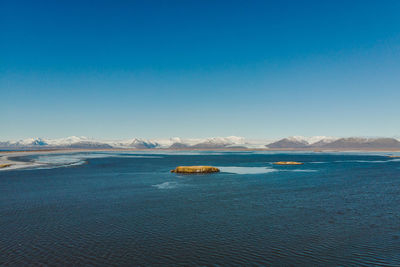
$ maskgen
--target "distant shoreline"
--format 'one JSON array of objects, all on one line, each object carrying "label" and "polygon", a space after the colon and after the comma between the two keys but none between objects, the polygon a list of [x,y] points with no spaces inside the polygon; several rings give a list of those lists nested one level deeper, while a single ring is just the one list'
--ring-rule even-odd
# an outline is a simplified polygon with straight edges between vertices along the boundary
[{"label": "distant shoreline", "polygon": [[163,148],[146,148],[142,149],[134,148],[73,148],[54,148],[50,149],[46,148],[44,149],[34,149],[12,150],[0,150],[0,154],[19,153],[51,153],[58,152],[62,153],[85,152],[100,152],[105,151],[109,152],[116,151],[138,151],[142,152],[159,151],[228,151],[267,151],[276,152],[283,151],[287,152],[292,151],[299,151],[320,153],[327,152],[400,152],[400,148],[395,148],[391,149],[387,148],[355,148],[341,149],[307,148],[181,148],[177,149]]},{"label": "distant shoreline", "polygon": [[30,167],[41,166],[41,164],[36,162],[19,160],[15,158],[18,157],[36,155],[60,154],[75,153],[105,152],[177,152],[194,151],[199,152],[203,151],[208,152],[216,151],[221,152],[246,152],[244,151],[253,152],[261,151],[272,152],[297,152],[330,153],[355,153],[360,152],[371,153],[375,152],[388,153],[393,153],[400,152],[400,149],[347,149],[349,150],[341,149],[299,149],[292,148],[280,149],[274,149],[262,148],[258,149],[240,148],[228,148],[200,149],[159,149],[161,148],[153,149],[130,149],[124,148],[96,149],[90,148],[92,149],[46,149],[24,150],[14,150],[0,151],[0,170],[6,170],[30,168]]}]

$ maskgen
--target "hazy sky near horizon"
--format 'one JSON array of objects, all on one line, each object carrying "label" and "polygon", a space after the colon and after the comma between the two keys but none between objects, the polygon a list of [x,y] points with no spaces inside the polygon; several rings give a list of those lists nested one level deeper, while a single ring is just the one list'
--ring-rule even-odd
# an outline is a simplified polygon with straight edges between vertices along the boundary
[{"label": "hazy sky near horizon", "polygon": [[101,138],[117,138],[141,137],[150,138],[179,137],[241,136],[251,138],[274,138],[292,135],[369,136],[400,136],[400,1],[133,1],[30,1],[6,0],[0,2],[0,140],[33,137],[46,137],[55,138],[73,135]]}]

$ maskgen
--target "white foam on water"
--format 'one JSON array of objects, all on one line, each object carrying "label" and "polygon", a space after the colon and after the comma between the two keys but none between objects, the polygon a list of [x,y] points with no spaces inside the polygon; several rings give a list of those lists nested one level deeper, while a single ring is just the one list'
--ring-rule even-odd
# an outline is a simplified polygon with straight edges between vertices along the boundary
[{"label": "white foam on water", "polygon": [[160,189],[170,189],[177,188],[179,184],[176,182],[163,182],[165,183],[155,184],[157,185],[152,185],[152,186],[157,188]]}]

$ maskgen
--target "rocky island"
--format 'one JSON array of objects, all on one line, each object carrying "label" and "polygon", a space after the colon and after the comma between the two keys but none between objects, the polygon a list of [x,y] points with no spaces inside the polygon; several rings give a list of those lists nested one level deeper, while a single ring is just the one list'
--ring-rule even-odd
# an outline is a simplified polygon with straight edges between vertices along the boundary
[{"label": "rocky island", "polygon": [[4,168],[9,167],[13,164],[0,164],[0,168]]},{"label": "rocky island", "polygon": [[279,165],[301,165],[305,163],[290,161],[281,161],[279,162],[275,162],[272,164]]},{"label": "rocky island", "polygon": [[209,166],[179,166],[172,170],[170,171],[173,173],[189,173],[187,174],[196,173],[211,173],[220,172],[220,170],[218,168]]}]

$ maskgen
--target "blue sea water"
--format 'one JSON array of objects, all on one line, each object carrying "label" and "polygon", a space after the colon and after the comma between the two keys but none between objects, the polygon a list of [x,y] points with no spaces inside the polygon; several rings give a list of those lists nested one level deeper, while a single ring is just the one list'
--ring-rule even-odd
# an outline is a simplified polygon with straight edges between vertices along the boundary
[{"label": "blue sea water", "polygon": [[[223,152],[151,153],[116,153],[81,153],[24,157],[19,160],[31,160],[47,163],[44,167],[21,170],[0,171],[0,266],[48,265],[53,266],[150,266],[154,265],[195,266],[269,265],[282,266],[292,265],[299,266],[400,265],[400,160],[372,154]],[[182,175],[169,172],[178,165],[210,165],[220,167],[221,173],[200,175]],[[299,166],[273,166],[274,161],[300,161],[306,164]]]}]

